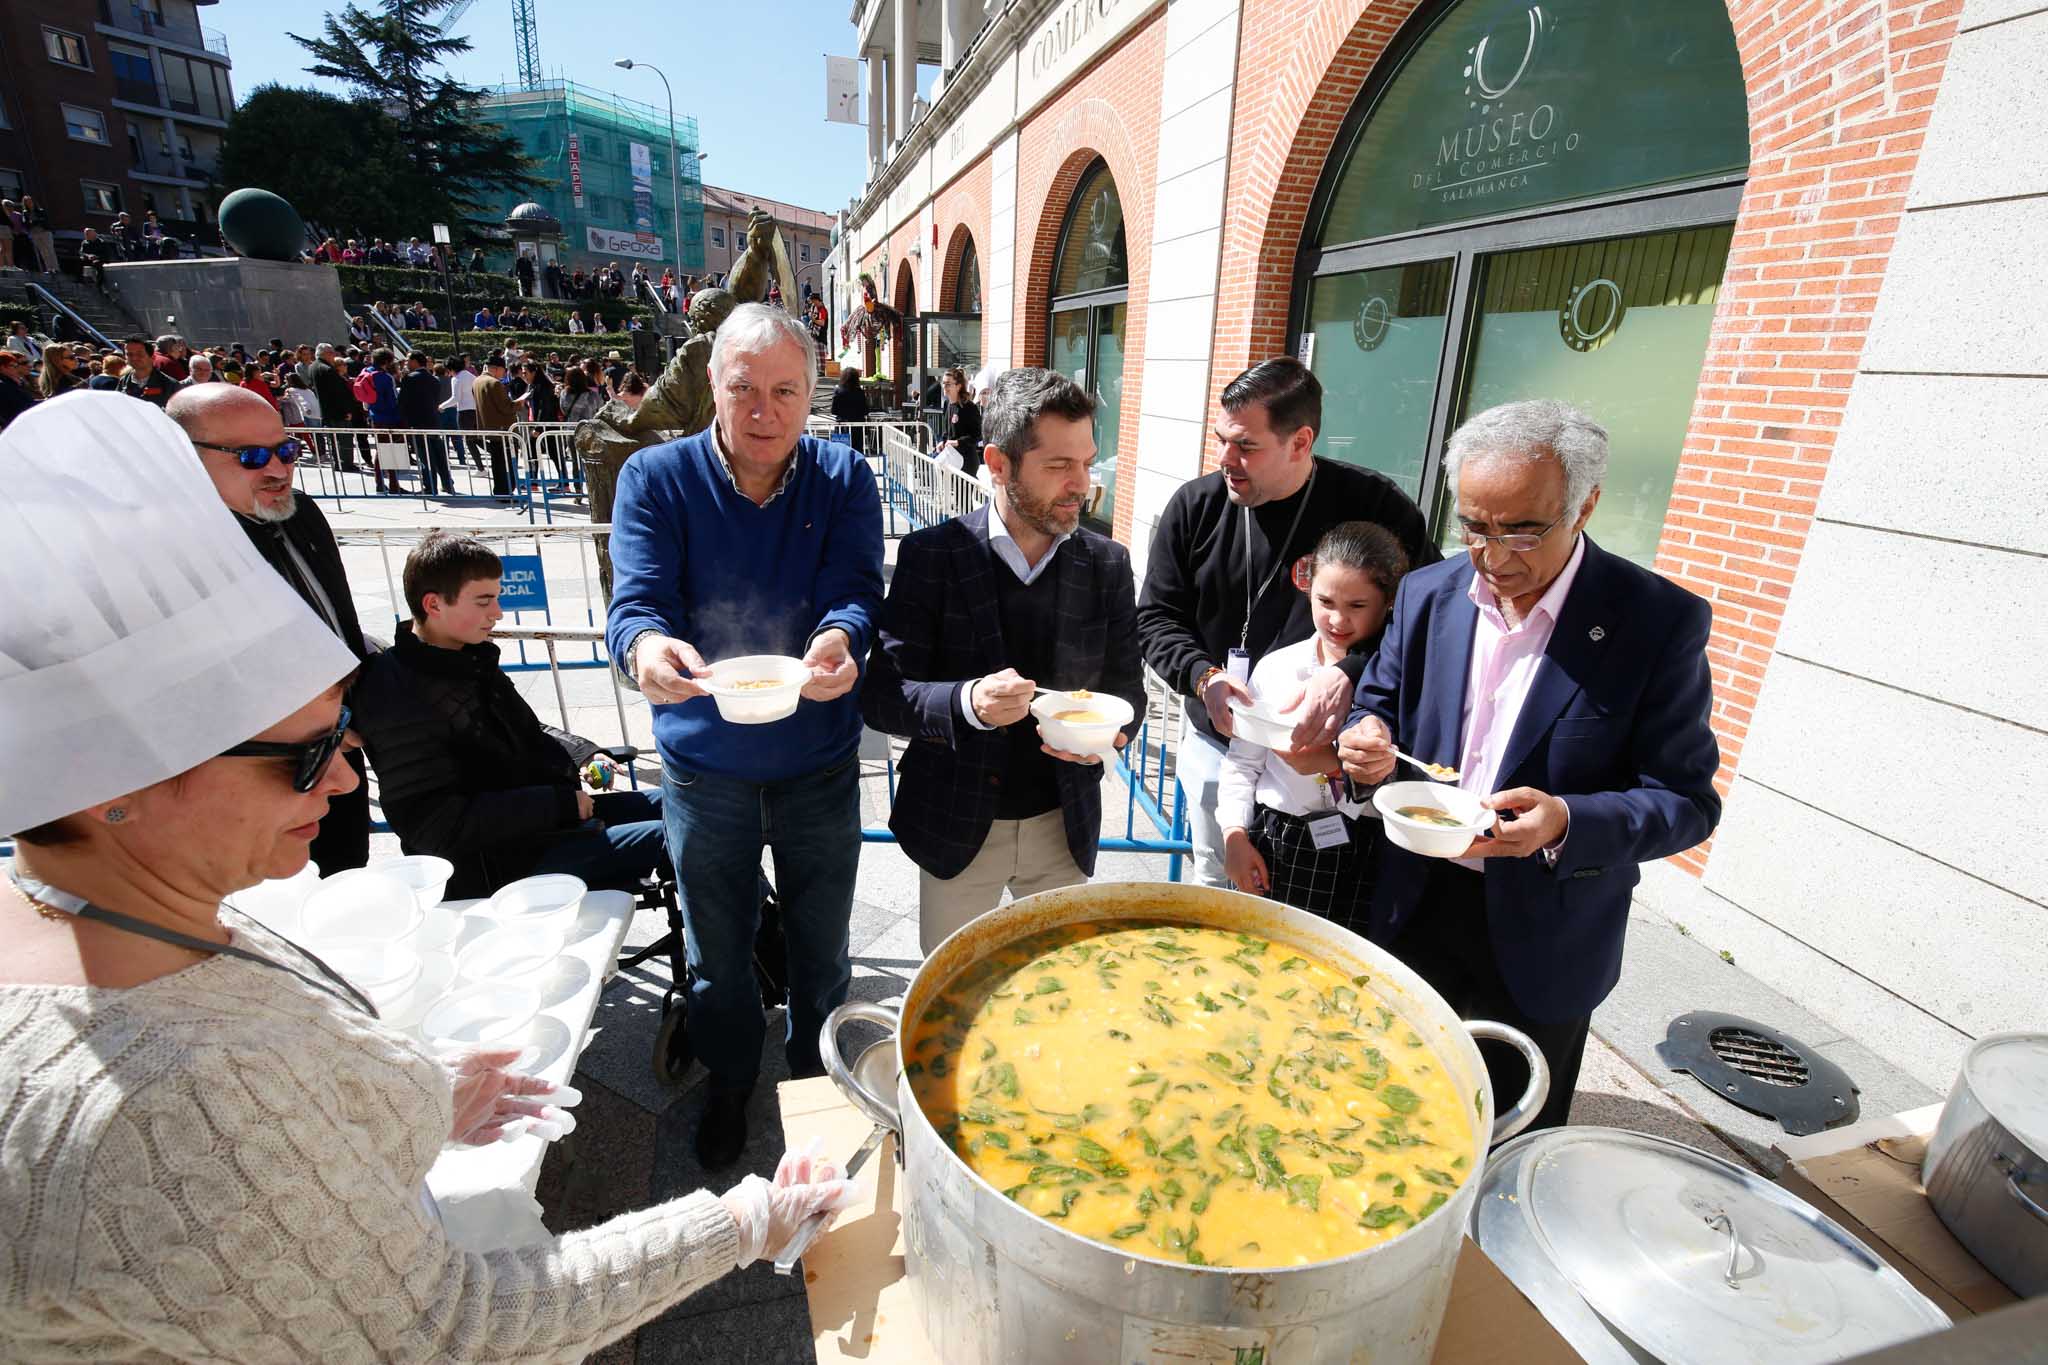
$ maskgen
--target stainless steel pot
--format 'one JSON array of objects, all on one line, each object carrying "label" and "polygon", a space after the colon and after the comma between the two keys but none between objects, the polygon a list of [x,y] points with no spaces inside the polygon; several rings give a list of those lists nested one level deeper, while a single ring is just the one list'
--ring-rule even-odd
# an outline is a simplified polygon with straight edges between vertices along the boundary
[{"label": "stainless steel pot", "polygon": [[1933,1209],[1958,1240],[2014,1292],[2026,1298],[2048,1294],[2048,1034],[2007,1033],[1984,1036],[1969,1049],[1924,1158],[1921,1177]]},{"label": "stainless steel pot", "polygon": [[[835,1010],[822,1030],[821,1049],[828,1071],[857,1108],[896,1132],[905,1169],[902,1212],[907,1269],[928,1339],[950,1365],[1067,1365],[1081,1361],[1116,1361],[1128,1365],[1256,1360],[1314,1365],[1365,1360],[1387,1365],[1430,1360],[1489,1146],[1528,1125],[1548,1097],[1549,1074],[1541,1053],[1526,1035],[1498,1023],[1461,1021],[1432,989],[1397,959],[1328,921],[1273,902],[1232,892],[1168,883],[1126,883],[1076,887],[1027,898],[977,919],[940,945],[922,965],[897,1009],[854,1001]],[[1143,915],[1256,933],[1372,977],[1372,987],[1427,1043],[1461,1094],[1477,1094],[1478,1118],[1465,1151],[1471,1175],[1437,1211],[1389,1241],[1341,1259],[1294,1267],[1242,1270],[1159,1261],[1082,1238],[1023,1209],[977,1175],[951,1151],[916,1103],[905,1074],[900,1018],[916,1019],[957,972],[1016,939],[1063,923]],[[888,1096],[862,1084],[839,1052],[837,1031],[854,1019],[893,1029],[895,1092]],[[1498,1116],[1475,1038],[1499,1039],[1523,1053],[1533,1074],[1526,1092]]]}]

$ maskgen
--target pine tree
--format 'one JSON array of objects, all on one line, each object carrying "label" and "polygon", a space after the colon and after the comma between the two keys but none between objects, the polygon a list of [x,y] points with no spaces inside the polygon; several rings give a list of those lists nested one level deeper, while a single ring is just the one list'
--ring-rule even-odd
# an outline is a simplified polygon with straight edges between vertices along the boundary
[{"label": "pine tree", "polygon": [[481,89],[456,82],[441,69],[445,60],[471,50],[469,40],[441,32],[435,17],[458,0],[385,0],[369,9],[353,4],[325,19],[323,36],[313,38],[287,34],[315,58],[308,73],[341,82],[361,98],[376,102],[394,121],[409,165],[407,178],[436,203],[421,205],[423,221],[460,221],[476,228],[492,224],[482,214],[497,207],[508,192],[519,193],[541,184],[513,136],[481,115]]}]

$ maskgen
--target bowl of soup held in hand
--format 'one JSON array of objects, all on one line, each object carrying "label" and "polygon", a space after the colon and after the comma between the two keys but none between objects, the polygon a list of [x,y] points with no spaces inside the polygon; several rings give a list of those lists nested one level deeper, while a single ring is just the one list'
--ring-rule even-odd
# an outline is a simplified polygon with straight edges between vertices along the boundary
[{"label": "bowl of soup held in hand", "polygon": [[765,724],[784,719],[796,711],[802,689],[811,679],[811,669],[799,659],[786,656],[739,656],[715,662],[697,680],[711,695],[723,720],[737,724]]},{"label": "bowl of soup held in hand", "polygon": [[1382,819],[1387,836],[1398,846],[1424,856],[1455,858],[1463,856],[1476,838],[1492,827],[1496,813],[1484,805],[1482,796],[1441,782],[1406,781],[1385,784],[1375,791],[1372,802]]},{"label": "bowl of soup held in hand", "polygon": [[1082,689],[1068,692],[1047,691],[1035,699],[1030,708],[1046,745],[1067,752],[1109,758],[1115,754],[1115,736],[1136,716],[1133,706],[1122,698],[1106,693]]},{"label": "bowl of soup held in hand", "polygon": [[[1416,1362],[1429,1360],[1487,1147],[1526,1124],[1547,1095],[1547,1071],[1532,1042],[1497,1023],[1466,1024],[1398,960],[1329,922],[1274,902],[1210,888],[1134,883],[1074,887],[1026,898],[978,918],[936,948],[912,982],[900,1011],[856,1001],[833,1013],[821,1040],[828,1070],[858,1106],[899,1133],[905,1247],[925,1331],[951,1361],[1011,1362],[1178,1358],[1176,1348],[1225,1343],[1243,1360]],[[837,1030],[851,1019],[895,1025],[899,1071],[893,1101],[860,1084],[838,1054]],[[1507,1114],[1497,1115],[1476,1036],[1505,1040],[1530,1060],[1531,1083]]]}]

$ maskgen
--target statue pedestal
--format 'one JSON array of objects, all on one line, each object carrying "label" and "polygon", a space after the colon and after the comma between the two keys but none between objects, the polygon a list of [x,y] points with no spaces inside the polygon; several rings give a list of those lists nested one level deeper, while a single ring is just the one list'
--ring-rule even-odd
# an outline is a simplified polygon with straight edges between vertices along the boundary
[{"label": "statue pedestal", "polygon": [[275,336],[291,346],[325,341],[343,345],[348,340],[348,315],[342,303],[338,274],[331,266],[233,257],[111,263],[106,268],[106,288],[152,335],[174,332],[194,346],[240,342],[253,351]]}]

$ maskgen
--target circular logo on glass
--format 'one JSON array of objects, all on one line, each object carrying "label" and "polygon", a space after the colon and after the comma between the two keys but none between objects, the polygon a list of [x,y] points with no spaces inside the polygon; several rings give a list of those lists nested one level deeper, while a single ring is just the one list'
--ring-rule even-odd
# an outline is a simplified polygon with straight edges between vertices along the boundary
[{"label": "circular logo on glass", "polygon": [[[1541,5],[1529,5],[1525,13],[1526,27],[1519,61],[1512,56],[1512,43],[1507,53],[1495,53],[1491,51],[1495,34],[1490,32],[1467,50],[1468,63],[1463,72],[1467,82],[1465,89],[1469,105],[1490,113],[1489,106],[1512,91],[1529,69],[1537,54],[1544,29],[1549,21]],[[1489,74],[1488,62],[1490,54],[1493,58],[1493,68]],[[1488,79],[1490,75],[1497,78],[1505,73],[1505,80]]]},{"label": "circular logo on glass", "polygon": [[1383,343],[1391,327],[1391,310],[1387,300],[1375,294],[1366,299],[1360,306],[1354,318],[1353,333],[1355,342],[1362,351],[1371,352]]},{"label": "circular logo on glass", "polygon": [[1625,310],[1621,288],[1613,281],[1605,278],[1597,278],[1579,285],[1571,291],[1559,313],[1559,327],[1561,338],[1568,347],[1581,352],[1591,351],[1604,343],[1615,334],[1622,322]]}]

